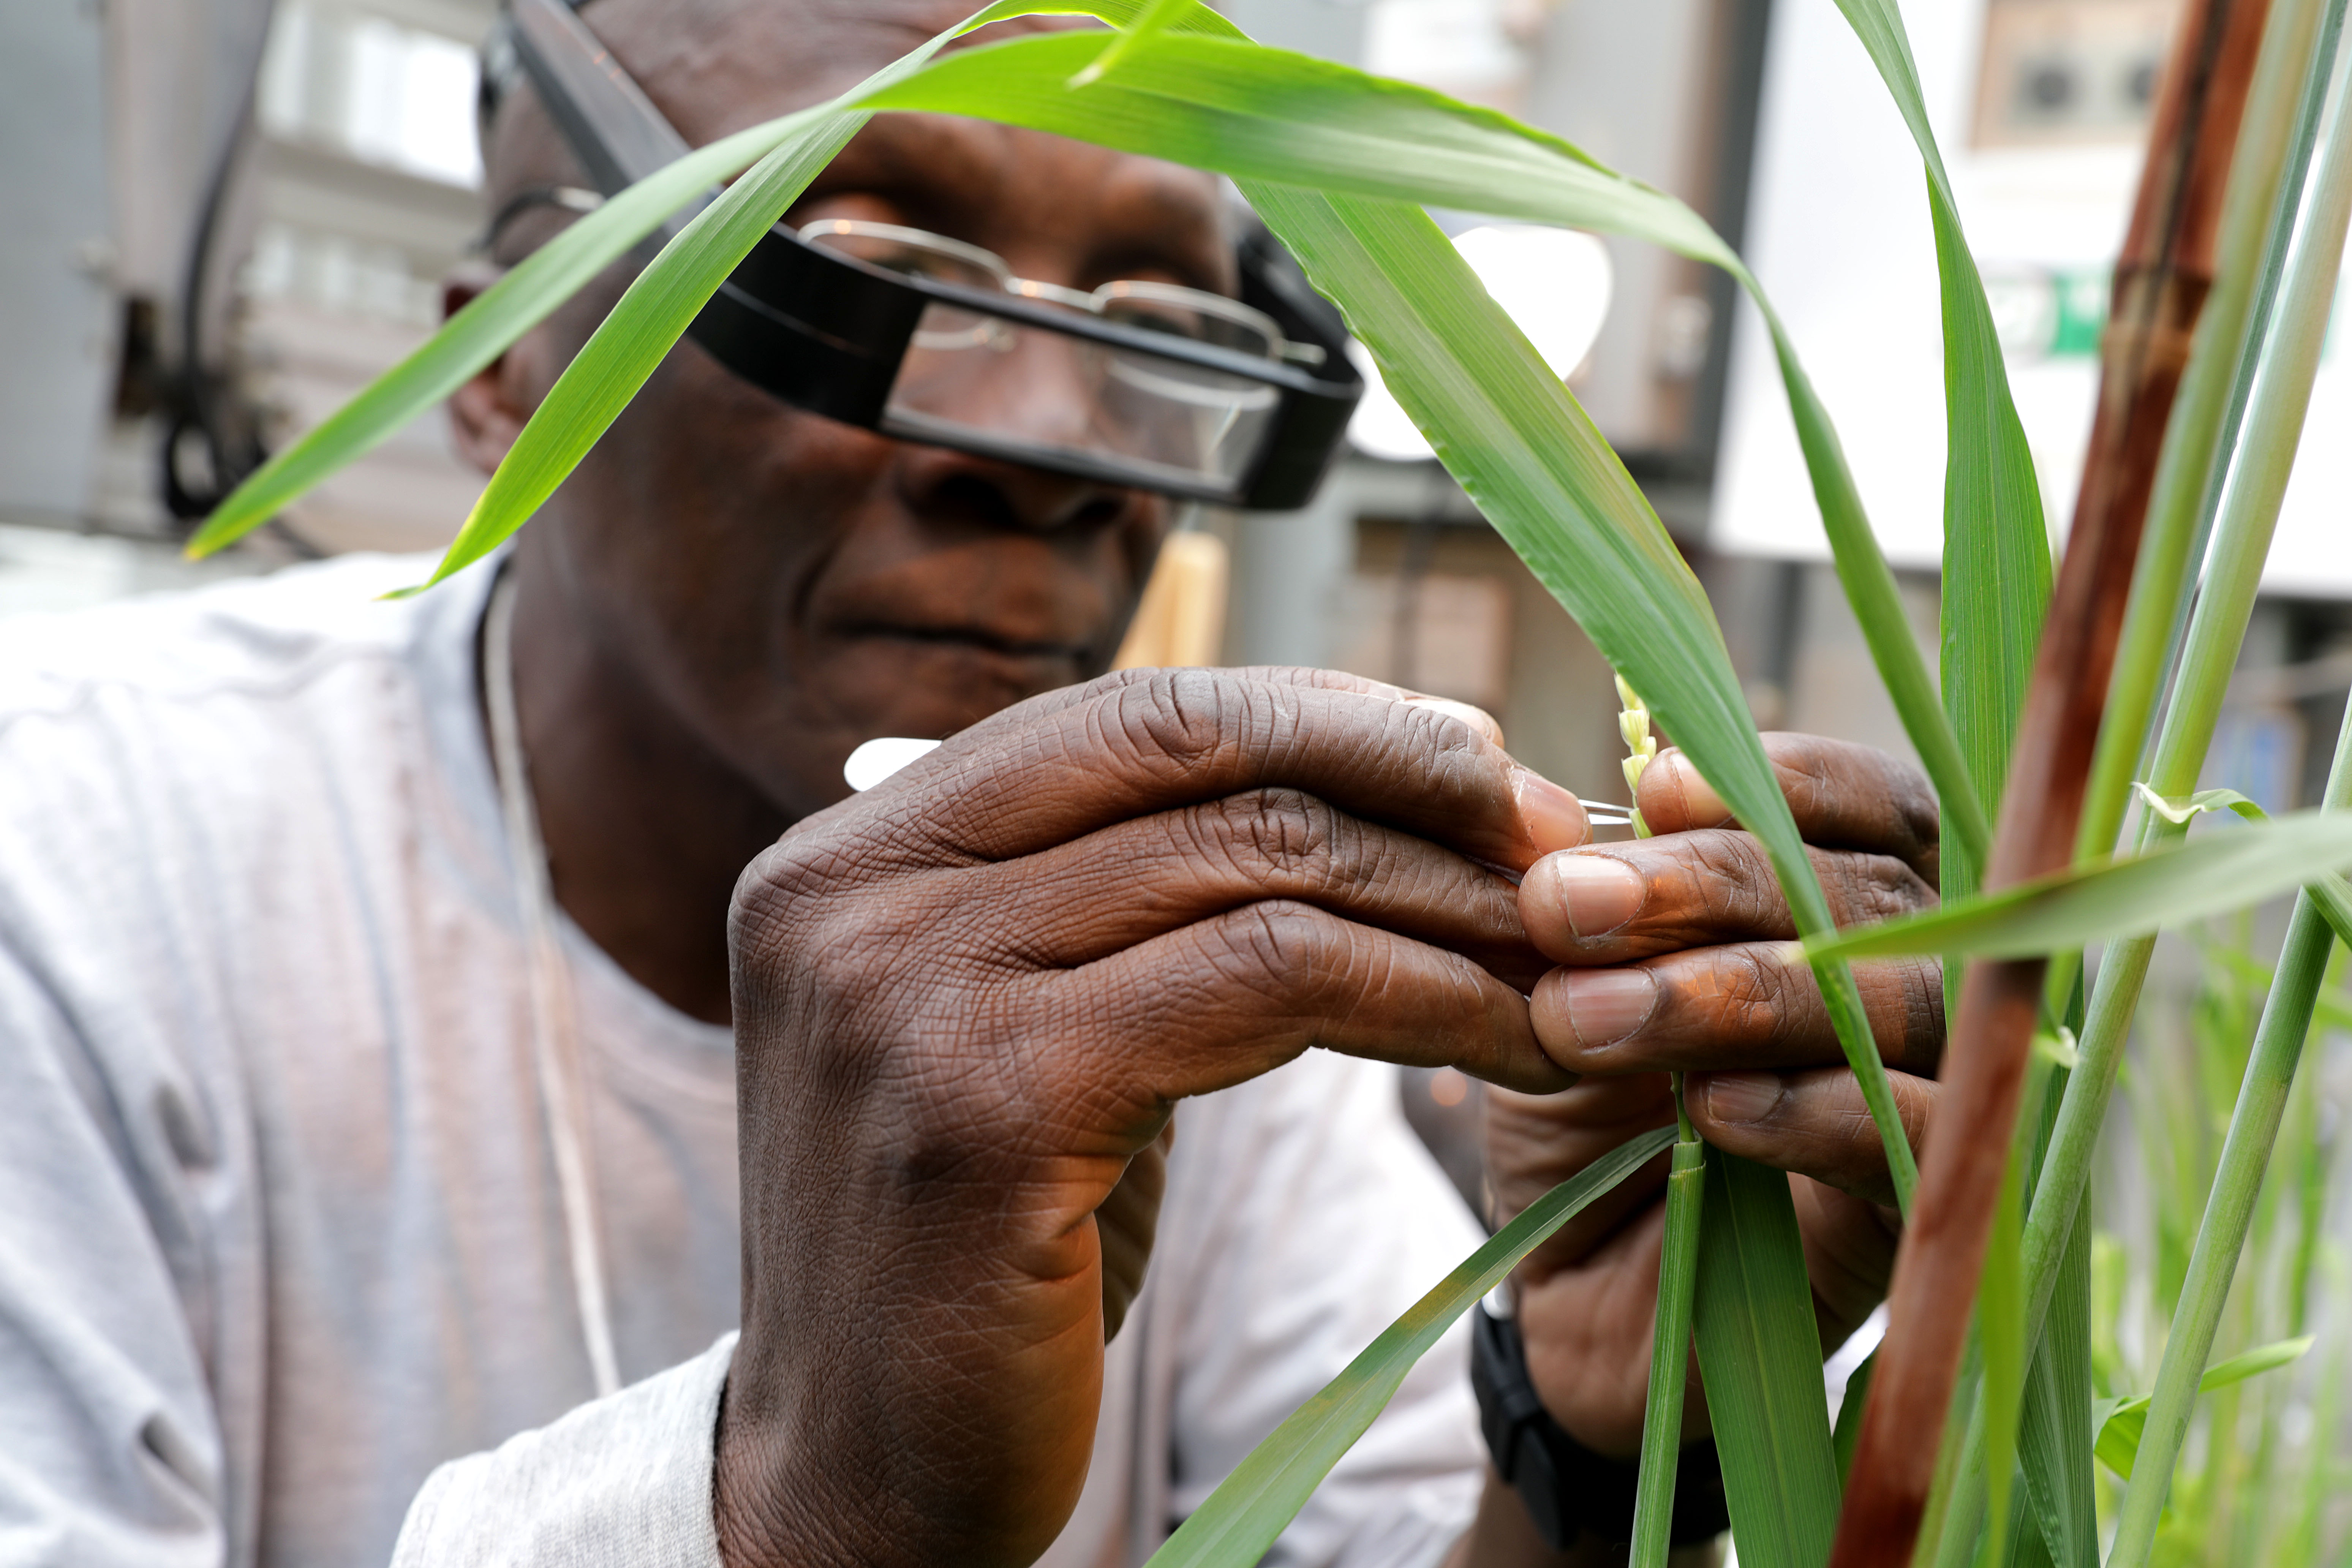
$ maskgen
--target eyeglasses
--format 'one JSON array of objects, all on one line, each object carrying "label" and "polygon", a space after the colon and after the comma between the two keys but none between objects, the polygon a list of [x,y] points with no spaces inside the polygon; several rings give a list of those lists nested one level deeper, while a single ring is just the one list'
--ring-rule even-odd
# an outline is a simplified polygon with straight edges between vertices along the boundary
[{"label": "eyeglasses", "polygon": [[[1185,286],[1149,280],[1116,280],[1087,292],[1015,276],[1003,258],[984,248],[923,230],[884,223],[826,218],[802,226],[797,237],[806,243],[895,273],[985,292],[997,289],[1017,298],[1055,304],[1141,330],[1167,334],[1256,357],[1313,366],[1324,363],[1326,351],[1317,343],[1290,342],[1272,317],[1234,299]],[[1013,335],[1002,321],[974,312],[968,320],[919,328],[912,342],[926,349],[1009,346]]]},{"label": "eyeglasses", "polygon": [[[1244,237],[1239,254],[1244,300],[1166,282],[1125,279],[1087,291],[1017,277],[998,255],[958,239],[898,225],[831,218],[765,235],[698,314],[688,333],[725,366],[794,406],[889,435],[1107,482],[1250,508],[1291,509],[1311,498],[1362,391],[1336,315],[1262,231]],[[567,142],[608,196],[687,152],[687,144],[562,0],[512,0],[507,20],[517,56]]]}]

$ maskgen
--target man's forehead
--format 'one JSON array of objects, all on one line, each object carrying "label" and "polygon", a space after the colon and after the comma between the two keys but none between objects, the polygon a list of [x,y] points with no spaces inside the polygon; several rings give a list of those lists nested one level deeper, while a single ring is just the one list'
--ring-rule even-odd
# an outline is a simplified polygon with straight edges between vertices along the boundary
[{"label": "man's forehead", "polygon": [[[689,142],[701,144],[839,92],[971,15],[979,0],[589,0],[581,16]],[[550,121],[535,111],[494,122],[486,148],[495,195],[544,182],[577,178]],[[923,142],[945,129],[933,116],[886,116],[859,137],[860,142]],[[958,45],[998,39],[1016,32],[1099,25],[1087,18],[1042,16],[996,24]],[[1213,197],[1189,195],[1187,200],[1215,208]],[[1177,179],[1177,187],[1195,184],[1197,177]]]}]

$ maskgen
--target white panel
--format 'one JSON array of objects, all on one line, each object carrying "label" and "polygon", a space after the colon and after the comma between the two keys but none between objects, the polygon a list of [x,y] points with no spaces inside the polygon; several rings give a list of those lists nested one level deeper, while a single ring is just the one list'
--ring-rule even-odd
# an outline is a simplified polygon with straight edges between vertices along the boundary
[{"label": "white panel", "polygon": [[103,36],[96,6],[37,0],[0,5],[0,146],[10,150],[0,168],[0,208],[10,216],[0,226],[0,515],[79,518],[85,510],[112,377],[111,303],[107,280],[114,252],[110,231],[105,149]]},{"label": "white panel", "polygon": [[[1781,0],[1776,7],[1761,118],[1749,255],[1835,419],[1875,529],[1896,564],[1933,566],[1940,560],[1944,422],[1934,256],[1919,163],[1884,88],[1831,0]],[[2103,273],[2119,244],[2140,162],[2137,149],[2090,147],[1973,152],[1967,142],[1983,16],[1981,0],[1920,0],[1905,7],[1930,107],[1953,171],[1964,225],[1987,277]],[[1711,541],[1723,549],[1788,557],[1822,558],[1827,549],[1760,325],[1748,311],[1739,324]],[[2352,380],[2332,345],[2320,378],[2267,581],[2277,591],[2352,597]],[[2086,357],[2011,356],[2011,375],[2054,531],[2063,531],[2073,506],[2095,387],[2095,364]]]}]

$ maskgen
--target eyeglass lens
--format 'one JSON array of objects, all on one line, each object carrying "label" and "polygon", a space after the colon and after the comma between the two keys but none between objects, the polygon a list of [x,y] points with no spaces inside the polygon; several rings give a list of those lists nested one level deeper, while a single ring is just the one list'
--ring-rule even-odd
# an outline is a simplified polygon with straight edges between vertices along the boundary
[{"label": "eyeglass lens", "polygon": [[[1071,335],[1029,330],[984,312],[934,299],[926,304],[893,384],[886,416],[888,426],[902,435],[991,451],[1016,460],[1045,456],[1109,463],[1125,471],[1146,471],[1187,489],[1237,491],[1270,432],[1280,397],[1274,388],[1250,377]],[[1036,286],[1017,290],[1025,297],[1139,329],[1271,359],[1280,353],[1280,336],[1244,305],[1175,285],[1137,280],[1110,283],[1090,294]],[[802,236],[810,242],[891,271],[983,291],[1016,289],[1010,268],[988,251],[917,231],[843,221],[811,226]]]}]

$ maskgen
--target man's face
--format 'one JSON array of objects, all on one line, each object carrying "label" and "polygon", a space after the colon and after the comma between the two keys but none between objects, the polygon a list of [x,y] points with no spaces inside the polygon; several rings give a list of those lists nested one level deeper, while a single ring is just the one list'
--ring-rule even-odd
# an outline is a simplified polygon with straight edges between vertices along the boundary
[{"label": "man's face", "polygon": [[[794,817],[840,797],[842,761],[861,740],[882,734],[943,735],[1029,695],[1087,678],[1108,667],[1168,521],[1161,498],[906,443],[792,410],[682,342],[524,536],[526,570],[550,574],[572,626],[603,667]],[[1085,289],[1123,277],[1232,291],[1234,258],[1214,183],[1196,172],[1027,132],[944,117],[887,115],[877,119],[810,187],[786,224],[844,216],[923,227],[998,252],[1019,275]],[[689,141],[698,144],[837,91],[968,12],[926,0],[714,4],[601,0],[583,15]],[[626,284],[617,268],[516,350],[500,374],[518,409],[534,404]],[[491,138],[492,205],[529,184],[581,178],[534,102],[502,111]],[[512,226],[499,251],[509,260],[554,230],[551,213]],[[1037,401],[1066,395],[1040,382]]]}]

